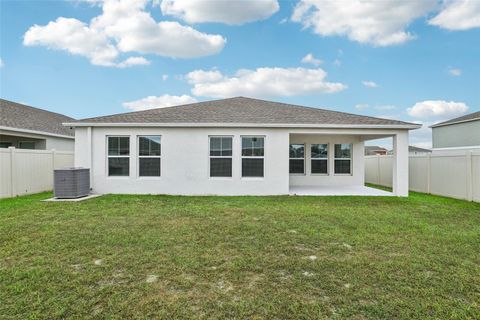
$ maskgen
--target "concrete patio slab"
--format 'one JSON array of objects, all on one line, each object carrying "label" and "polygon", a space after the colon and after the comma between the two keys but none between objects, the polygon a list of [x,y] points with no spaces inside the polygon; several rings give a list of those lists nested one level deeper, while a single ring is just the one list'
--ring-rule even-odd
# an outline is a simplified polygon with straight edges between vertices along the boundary
[{"label": "concrete patio slab", "polygon": [[305,196],[395,196],[392,192],[382,190],[368,187],[364,186],[291,186],[289,192],[290,195]]},{"label": "concrete patio slab", "polygon": [[91,194],[89,195],[84,197],[76,198],[70,198],[72,199],[67,198],[63,199],[55,198],[55,197],[43,200],[40,201],[47,202],[78,202],[102,196],[101,194]]}]

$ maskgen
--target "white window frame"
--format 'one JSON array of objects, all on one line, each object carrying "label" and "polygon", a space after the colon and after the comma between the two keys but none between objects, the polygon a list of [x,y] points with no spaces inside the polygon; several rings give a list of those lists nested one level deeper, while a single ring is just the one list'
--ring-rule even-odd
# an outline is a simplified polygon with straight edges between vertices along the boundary
[{"label": "white window frame", "polygon": [[[240,138],[240,149],[241,161],[240,165],[241,173],[241,178],[244,179],[264,179],[266,174],[265,173],[265,165],[266,143],[266,136],[262,135],[241,135]],[[264,142],[263,145],[264,153],[263,151],[263,156],[243,156],[243,138],[262,138]],[[243,159],[263,159],[263,176],[254,177],[248,176],[243,176]]]},{"label": "white window frame", "polygon": [[289,146],[290,149],[290,145],[303,145],[304,149],[304,154],[303,158],[291,158],[289,154],[289,170],[290,172],[290,160],[303,160],[303,172],[301,173],[288,173],[291,175],[299,175],[301,176],[306,175],[306,143],[290,143]]},{"label": "white window frame", "polygon": [[[212,135],[208,137],[208,159],[209,157],[208,164],[208,177],[211,179],[232,179],[233,177],[233,169],[234,167],[233,160],[234,144],[233,146],[234,140],[234,136],[232,135]],[[214,158],[218,158],[223,159],[228,158],[232,159],[232,167],[231,176],[211,176],[211,159]],[[231,148],[232,153],[231,156],[211,156],[211,138],[230,138],[231,140]]]},{"label": "white window frame", "polygon": [[[330,174],[329,162],[330,148],[330,144],[328,143],[314,143],[310,144],[310,162],[311,160],[310,167],[310,173],[311,175],[320,176],[329,176]],[[313,158],[312,155],[312,146],[314,145],[326,145],[327,147],[327,156],[324,158]],[[312,170],[312,162],[318,160],[327,161],[327,166],[326,164],[327,169],[327,173],[313,173]]]},{"label": "white window frame", "polygon": [[[131,176],[131,172],[130,168],[131,164],[131,144],[130,146],[131,140],[130,142],[131,138],[129,135],[107,135],[106,138],[106,175],[108,178],[119,179],[123,179],[128,178]],[[129,152],[128,156],[122,155],[109,155],[109,138],[117,138],[115,137],[122,138],[120,137],[125,137],[129,139]],[[114,176],[110,175],[109,168],[109,159],[112,158],[128,158],[129,160],[128,166],[129,165],[128,175],[124,176]]]},{"label": "white window frame", "polygon": [[[137,178],[142,179],[157,179],[161,178],[162,174],[162,139],[163,141],[162,135],[154,135],[148,134],[150,135],[137,135],[136,144],[137,142]],[[158,156],[144,156],[140,155],[140,138],[142,137],[159,137],[160,139],[160,155]],[[160,160],[160,164],[159,162],[160,168],[160,174],[157,176],[141,176],[140,173],[140,159],[143,158],[159,158]]]},{"label": "white window frame", "polygon": [[[333,153],[333,157],[334,161],[333,165],[334,175],[339,176],[352,176],[353,174],[353,143],[336,143],[334,144]],[[337,158],[335,155],[335,147],[336,145],[340,145],[343,144],[349,144],[350,146],[350,158]],[[335,161],[337,160],[350,160],[350,173],[336,173],[335,170]]]}]

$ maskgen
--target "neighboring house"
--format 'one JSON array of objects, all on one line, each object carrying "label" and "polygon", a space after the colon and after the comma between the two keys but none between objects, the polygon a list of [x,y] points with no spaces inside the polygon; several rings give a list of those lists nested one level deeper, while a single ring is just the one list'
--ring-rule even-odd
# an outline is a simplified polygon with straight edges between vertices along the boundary
[{"label": "neighboring house", "polygon": [[393,191],[396,196],[408,196],[408,131],[421,125],[386,119],[382,119],[333,111],[241,97],[92,118],[69,122],[64,125],[75,127],[75,165],[90,168],[92,190],[96,193],[213,195],[266,195],[299,194],[303,187],[325,195],[331,187],[347,194],[354,188],[364,188],[364,141],[389,137],[393,137],[395,152],[393,168]]},{"label": "neighboring house", "polygon": [[432,130],[432,144],[434,149],[447,148],[480,148],[480,111],[436,124],[431,126]]},{"label": "neighboring house", "polygon": [[365,156],[378,155],[386,155],[387,153],[387,149],[377,146],[365,146]]},{"label": "neighboring house", "polygon": [[[412,146],[410,146],[408,147],[409,155],[425,155],[433,152],[431,151],[433,150]],[[389,155],[393,155],[393,150],[389,150],[387,154]]]},{"label": "neighboring house", "polygon": [[409,155],[425,155],[433,152],[431,151],[433,150],[422,148],[421,148],[413,146],[409,146]]},{"label": "neighboring house", "polygon": [[63,126],[62,123],[73,121],[74,119],[63,115],[17,103],[2,99],[0,99],[0,148],[16,147],[22,149],[36,149],[47,150],[54,149],[64,151],[74,151],[74,130],[68,127]]}]

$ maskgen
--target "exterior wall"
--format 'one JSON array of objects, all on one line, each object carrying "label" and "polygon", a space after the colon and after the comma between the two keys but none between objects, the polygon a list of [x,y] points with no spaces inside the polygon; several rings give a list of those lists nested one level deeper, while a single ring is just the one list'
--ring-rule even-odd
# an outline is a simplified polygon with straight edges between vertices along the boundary
[{"label": "exterior wall", "polygon": [[[289,190],[288,171],[288,132],[280,129],[216,128],[102,128],[76,128],[75,166],[91,168],[92,180],[92,188],[94,193],[177,194],[184,195],[265,195],[288,194]],[[233,178],[209,178],[209,136],[220,135],[233,136]],[[265,136],[264,178],[241,178],[241,135],[254,135]],[[137,135],[161,135],[161,177],[138,177],[137,162]],[[113,135],[126,135],[130,137],[130,177],[108,177],[106,152],[107,144],[107,137]],[[89,129],[92,137],[91,152],[92,168],[89,159]]]},{"label": "exterior wall", "polygon": [[[407,140],[401,139],[402,151],[407,159],[408,134],[406,130],[350,129],[244,128],[193,127],[188,128],[168,127],[78,127],[75,136],[75,166],[90,168],[92,192],[98,193],[157,194],[200,195],[277,195],[288,194],[290,186],[364,185],[364,141],[381,137],[400,135]],[[330,147],[329,176],[305,175],[301,176],[289,175],[289,143],[329,143]],[[209,136],[216,135],[233,136],[233,178],[209,178]],[[241,135],[256,135],[265,136],[264,178],[241,178]],[[138,135],[161,135],[161,177],[138,177],[137,139]],[[126,177],[107,177],[107,136],[130,136],[130,175]],[[335,143],[353,143],[352,175],[334,175],[333,149]],[[307,151],[307,173],[310,172],[310,155]],[[408,181],[408,177],[399,176],[399,184],[404,178]],[[403,163],[399,169],[405,169]]]},{"label": "exterior wall", "polygon": [[64,151],[74,151],[74,139],[70,139],[57,137],[47,137],[46,142],[46,150],[52,150],[52,149]]},{"label": "exterior wall", "polygon": [[[290,143],[294,143],[305,144],[305,174],[290,174],[290,186],[324,186],[331,185],[335,186],[358,185],[364,185],[364,143],[358,135],[323,135],[301,134],[292,134],[290,137]],[[353,144],[352,165],[352,174],[348,175],[336,175],[334,172],[334,144],[349,143]],[[311,165],[310,144],[324,144],[328,142],[328,175],[311,174]]]},{"label": "exterior wall", "polygon": [[88,127],[80,127],[75,129],[75,145],[74,154],[75,160],[74,162],[76,167],[80,167],[91,168],[91,157],[90,153],[91,147],[91,142],[88,133],[91,129]]},{"label": "exterior wall", "polygon": [[74,139],[65,138],[45,135],[35,134],[30,133],[18,132],[10,130],[0,130],[0,140],[3,142],[11,142],[13,147],[19,148],[19,142],[24,141],[30,141],[35,142],[35,149],[42,150],[49,150],[53,149],[61,151],[74,151]]},{"label": "exterior wall", "polygon": [[480,120],[471,121],[438,127],[432,128],[432,142],[433,148],[467,147],[468,146],[480,146]]}]

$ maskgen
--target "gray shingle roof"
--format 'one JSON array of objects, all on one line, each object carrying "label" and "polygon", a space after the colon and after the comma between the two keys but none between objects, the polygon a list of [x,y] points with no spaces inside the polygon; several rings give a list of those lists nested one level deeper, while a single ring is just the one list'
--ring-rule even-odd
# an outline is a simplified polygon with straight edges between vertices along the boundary
[{"label": "gray shingle roof", "polygon": [[435,124],[431,126],[432,128],[442,126],[459,122],[469,121],[476,120],[480,120],[480,111],[472,113],[463,116],[452,119],[439,123]]},{"label": "gray shingle roof", "polygon": [[52,134],[74,136],[74,130],[62,125],[62,123],[67,122],[74,121],[74,119],[61,114],[51,112],[25,105],[2,99],[0,99],[0,126],[8,127],[27,130],[39,131]]},{"label": "gray shingle roof", "polygon": [[249,124],[315,124],[340,125],[417,125],[410,123],[387,119],[383,119],[340,112],[315,108],[242,97],[202,102],[179,106],[104,116],[79,120],[73,123],[100,123],[104,124],[115,123],[190,123],[195,124],[210,123],[225,123],[232,124],[236,123]]}]

